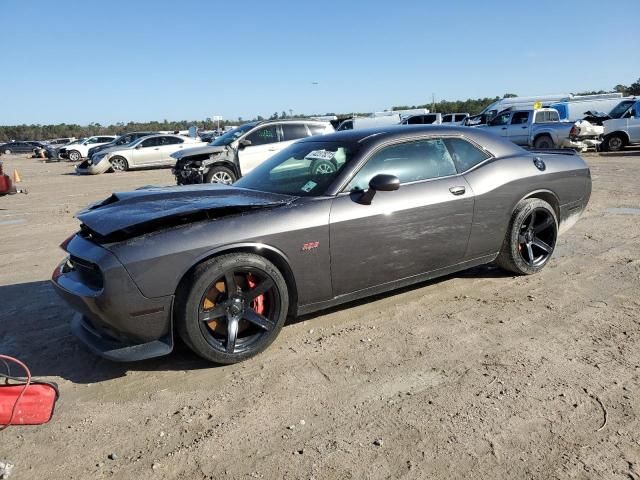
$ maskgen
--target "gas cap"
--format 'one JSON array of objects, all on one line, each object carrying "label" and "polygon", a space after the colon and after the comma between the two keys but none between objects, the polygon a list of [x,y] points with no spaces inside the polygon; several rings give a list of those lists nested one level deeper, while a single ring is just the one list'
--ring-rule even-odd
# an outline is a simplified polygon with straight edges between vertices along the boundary
[{"label": "gas cap", "polygon": [[543,160],[539,157],[534,157],[533,163],[540,171],[544,171],[546,168],[546,166]]}]

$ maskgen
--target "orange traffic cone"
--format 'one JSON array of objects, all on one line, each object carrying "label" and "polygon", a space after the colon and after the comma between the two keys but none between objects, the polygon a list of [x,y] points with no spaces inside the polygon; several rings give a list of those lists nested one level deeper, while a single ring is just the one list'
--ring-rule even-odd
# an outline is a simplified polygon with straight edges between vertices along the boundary
[{"label": "orange traffic cone", "polygon": [[17,170],[18,169],[14,169],[13,176],[14,183],[17,183],[21,182],[21,178]]}]

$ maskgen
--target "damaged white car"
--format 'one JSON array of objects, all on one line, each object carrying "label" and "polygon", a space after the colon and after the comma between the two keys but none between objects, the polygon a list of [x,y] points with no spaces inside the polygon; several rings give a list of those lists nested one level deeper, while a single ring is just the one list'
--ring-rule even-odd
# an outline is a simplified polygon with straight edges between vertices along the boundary
[{"label": "damaged white car", "polygon": [[91,159],[87,160],[76,166],[76,174],[99,174],[111,171],[119,172],[137,168],[170,167],[175,166],[175,159],[170,156],[184,148],[190,148],[205,144],[201,140],[179,135],[159,134],[142,137],[126,145],[109,148],[94,154]]}]

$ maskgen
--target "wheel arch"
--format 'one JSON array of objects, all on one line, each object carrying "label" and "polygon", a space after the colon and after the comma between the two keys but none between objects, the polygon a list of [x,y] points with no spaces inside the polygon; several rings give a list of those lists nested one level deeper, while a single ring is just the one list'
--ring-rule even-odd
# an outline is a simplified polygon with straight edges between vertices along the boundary
[{"label": "wheel arch", "polygon": [[627,132],[623,130],[616,130],[616,131],[608,133],[604,136],[604,141],[606,141],[610,138],[615,135],[620,136],[622,137],[625,143],[625,145],[629,145],[630,141],[630,138]]},{"label": "wheel arch", "polygon": [[550,204],[554,210],[559,224],[561,219],[560,210],[560,202],[556,194],[550,190],[541,189],[529,193],[516,202],[512,209],[512,216],[518,204],[524,200],[531,198],[535,198],[543,200]]},{"label": "wheel arch", "polygon": [[533,139],[532,145],[535,145],[536,141],[542,137],[549,137],[553,144],[555,145],[555,140],[551,132],[547,131],[537,132]]},{"label": "wheel arch", "polygon": [[230,169],[235,174],[237,179],[241,177],[238,166],[234,162],[227,160],[218,159],[206,165],[207,173],[211,169],[217,166],[221,166]]},{"label": "wheel arch", "polygon": [[176,297],[183,295],[186,291],[188,278],[196,267],[206,261],[218,256],[233,253],[251,253],[265,258],[275,265],[283,276],[287,285],[289,296],[289,315],[295,315],[297,310],[298,296],[297,287],[294,275],[286,255],[278,249],[272,246],[259,243],[241,243],[224,246],[211,250],[200,256],[195,260],[191,266],[182,273],[176,288]]}]

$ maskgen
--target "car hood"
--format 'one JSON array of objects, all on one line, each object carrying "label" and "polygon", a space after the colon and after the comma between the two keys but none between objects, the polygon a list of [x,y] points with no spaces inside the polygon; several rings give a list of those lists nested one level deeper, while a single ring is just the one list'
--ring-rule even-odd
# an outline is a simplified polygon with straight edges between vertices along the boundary
[{"label": "car hood", "polygon": [[193,148],[183,149],[171,154],[171,157],[179,160],[186,157],[197,155],[206,154],[210,154],[223,152],[227,148],[224,146],[214,146],[206,145],[204,146],[200,146]]},{"label": "car hood", "polygon": [[85,227],[105,240],[118,240],[173,226],[200,220],[216,218],[257,209],[272,208],[289,203],[297,197],[251,190],[217,184],[198,185],[171,187],[146,187],[134,191],[113,193],[109,198],[90,206],[76,215]]}]

